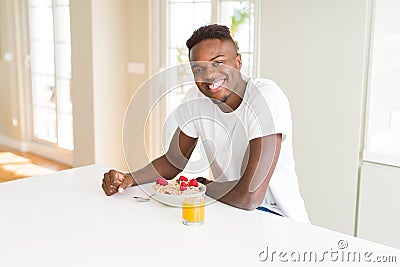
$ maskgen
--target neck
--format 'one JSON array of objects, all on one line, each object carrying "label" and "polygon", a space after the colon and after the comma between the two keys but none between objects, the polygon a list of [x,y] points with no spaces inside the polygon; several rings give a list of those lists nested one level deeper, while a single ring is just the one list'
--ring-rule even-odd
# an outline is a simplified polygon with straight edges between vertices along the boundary
[{"label": "neck", "polygon": [[241,80],[237,87],[232,90],[226,102],[224,103],[219,103],[218,105],[221,110],[222,111],[226,113],[232,112],[233,111],[237,109],[240,105],[243,99],[247,84],[247,82],[242,79]]}]

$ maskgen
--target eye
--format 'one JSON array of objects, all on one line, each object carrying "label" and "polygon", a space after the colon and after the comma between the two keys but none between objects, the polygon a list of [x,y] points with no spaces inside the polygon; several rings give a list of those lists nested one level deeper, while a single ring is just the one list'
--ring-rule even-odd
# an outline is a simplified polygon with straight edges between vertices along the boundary
[{"label": "eye", "polygon": [[204,71],[204,67],[197,67],[199,68],[192,69],[192,71],[195,75],[198,74],[202,73]]},{"label": "eye", "polygon": [[213,66],[218,66],[224,63],[222,62],[224,61],[217,61],[213,63]]}]

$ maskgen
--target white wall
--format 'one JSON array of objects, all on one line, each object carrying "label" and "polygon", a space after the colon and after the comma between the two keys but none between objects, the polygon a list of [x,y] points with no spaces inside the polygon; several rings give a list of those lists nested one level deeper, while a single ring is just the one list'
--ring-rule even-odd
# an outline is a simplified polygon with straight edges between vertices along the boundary
[{"label": "white wall", "polygon": [[127,84],[128,78],[126,69],[128,40],[127,21],[127,0],[103,0],[89,1],[71,0],[71,7],[72,62],[74,122],[75,149],[74,154],[74,167],[94,163],[98,163],[121,169],[126,169],[123,155],[122,138],[123,118],[127,103]]},{"label": "white wall", "polygon": [[92,53],[92,21],[91,17],[92,9],[91,1],[70,0],[71,31],[72,73],[72,85],[73,91],[72,95],[74,126],[74,167],[95,163],[94,120],[94,99]]},{"label": "white wall", "polygon": [[[21,92],[23,91],[21,87],[22,86],[20,78],[21,71],[16,68],[19,63],[21,50],[21,34],[19,26],[20,11],[18,2],[10,0],[0,0],[0,115],[0,142],[4,144],[4,140],[11,140],[15,142],[19,141],[23,141],[24,135],[22,126],[22,112],[24,107],[19,106],[18,102],[22,99]],[[7,59],[6,58],[7,53],[11,58]],[[12,124],[15,119],[16,124]],[[18,148],[18,145],[13,147]]]},{"label": "white wall", "polygon": [[[124,135],[124,148],[126,155],[126,159],[128,162],[128,166],[132,171],[143,166],[150,161],[145,149],[145,142],[144,138],[146,133],[143,126],[145,123],[150,101],[147,94],[149,93],[148,88],[137,91],[151,74],[149,58],[150,54],[155,55],[154,51],[151,52],[151,46],[149,40],[152,34],[150,31],[150,21],[154,21],[150,17],[149,6],[151,1],[128,1],[128,31],[128,56],[129,62],[144,64],[145,69],[143,74],[135,73],[129,73],[128,80],[128,93],[127,91],[128,101],[137,96],[141,101],[136,101],[135,106],[127,110],[126,127]],[[135,114],[129,113],[129,110],[137,113]]]},{"label": "white wall", "polygon": [[95,162],[119,168],[126,169],[123,156],[122,135],[124,113],[128,102],[127,97],[127,49],[128,45],[127,30],[127,0],[93,0],[92,6],[93,62],[94,113],[95,137]]},{"label": "white wall", "polygon": [[363,126],[363,101],[365,93],[365,56],[367,42],[368,0],[362,0],[302,0],[262,0],[261,76],[275,80],[287,94],[292,108],[294,152],[301,189],[312,223],[321,226],[350,234],[354,233],[356,206],[358,171],[360,163],[361,133]]}]

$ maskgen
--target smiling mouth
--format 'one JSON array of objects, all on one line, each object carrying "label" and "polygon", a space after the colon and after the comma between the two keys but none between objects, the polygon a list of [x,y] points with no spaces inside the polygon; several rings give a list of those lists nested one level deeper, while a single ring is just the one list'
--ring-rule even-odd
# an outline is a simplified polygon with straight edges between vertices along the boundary
[{"label": "smiling mouth", "polygon": [[225,80],[226,79],[223,79],[219,80],[208,85],[208,88],[211,93],[215,93],[219,91],[223,88],[222,85],[224,84]]}]

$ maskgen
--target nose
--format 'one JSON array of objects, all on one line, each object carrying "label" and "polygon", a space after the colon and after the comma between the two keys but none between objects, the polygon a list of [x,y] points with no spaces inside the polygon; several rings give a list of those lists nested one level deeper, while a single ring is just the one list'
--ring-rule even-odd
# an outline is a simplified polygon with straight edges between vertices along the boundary
[{"label": "nose", "polygon": [[199,78],[201,81],[206,82],[213,82],[215,79],[215,69],[211,66],[207,66],[203,72],[201,74]]}]

